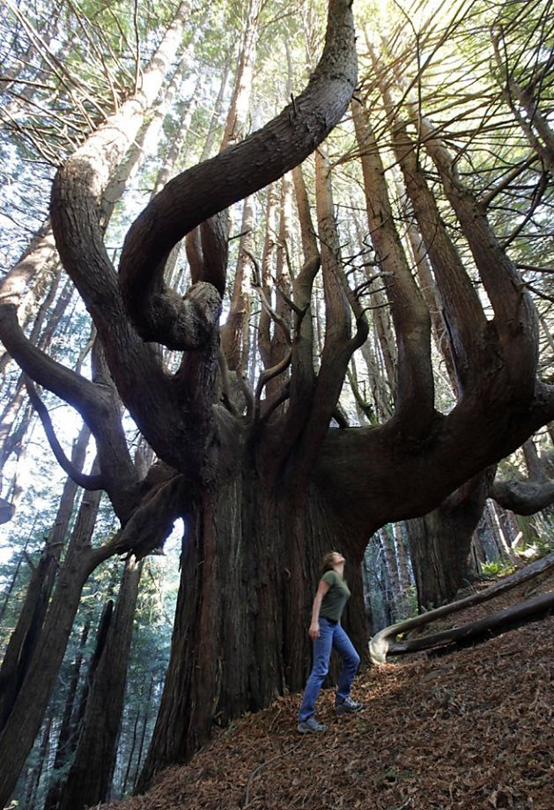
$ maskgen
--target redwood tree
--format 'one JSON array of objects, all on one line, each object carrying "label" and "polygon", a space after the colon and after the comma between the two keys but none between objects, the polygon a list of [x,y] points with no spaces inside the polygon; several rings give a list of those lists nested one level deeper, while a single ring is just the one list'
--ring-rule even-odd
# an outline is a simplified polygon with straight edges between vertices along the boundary
[{"label": "redwood tree", "polygon": [[[395,234],[384,229],[377,250],[381,265],[387,255],[391,263],[382,271],[397,341],[397,378],[394,414],[379,426],[339,429],[330,427],[352,355],[369,333],[359,293],[349,286],[334,228],[329,166],[323,153],[317,158],[317,239],[303,230],[305,262],[291,283],[288,318],[273,319],[288,347],[277,364],[261,372],[254,392],[239,375],[241,399],[222,381],[226,371],[219,344],[219,319],[225,287],[226,245],[214,239],[213,227],[199,227],[202,249],[191,286],[183,298],[166,286],[163,267],[177,242],[214,215],[282,176],[307,158],[345,114],[356,85],[355,42],[350,0],[329,0],[327,44],[305,90],[265,128],[170,180],[128,230],[117,276],[105,246],[98,210],[112,165],[113,122],[60,166],[52,190],[51,219],[60,257],[93,318],[117,392],[160,461],[160,486],[139,511],[139,483],[119,489],[127,471],[102,417],[103,389],[59,366],[26,341],[16,322],[17,299],[5,296],[0,312],[0,334],[13,357],[32,378],[78,408],[96,438],[105,487],[124,528],[115,549],[145,556],[164,535],[168,521],[178,514],[185,519],[186,535],[171,657],[162,704],[141,785],[161,766],[188,758],[207,738],[213,725],[265,705],[285,688],[300,689],[310,660],[305,626],[323,550],[339,547],[348,559],[354,594],[347,619],[361,649],[366,635],[358,570],[369,536],[383,524],[429,513],[463,484],[514,449],[554,415],[554,390],[537,379],[537,319],[532,300],[511,263],[496,261],[485,219],[471,207],[447,167],[440,169],[459,218],[474,217],[475,249],[494,314],[487,319],[474,298],[451,302],[450,318],[464,383],[455,407],[446,414],[435,410],[429,311],[407,267],[395,255]],[[318,272],[323,282],[325,331],[321,355],[315,363],[312,295]],[[175,372],[164,368],[157,343],[181,355]],[[266,385],[287,368],[287,375],[265,395]],[[301,211],[300,178],[294,176]],[[367,171],[382,171],[375,163]]]}]

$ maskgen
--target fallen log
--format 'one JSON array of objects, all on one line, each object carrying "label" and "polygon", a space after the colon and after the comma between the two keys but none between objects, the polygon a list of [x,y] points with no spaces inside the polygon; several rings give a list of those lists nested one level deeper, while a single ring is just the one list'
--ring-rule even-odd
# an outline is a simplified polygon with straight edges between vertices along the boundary
[{"label": "fallen log", "polygon": [[[388,654],[401,654],[417,650],[415,648],[407,649],[404,645],[439,637],[444,633],[450,633],[472,627],[488,620],[492,621],[501,616],[505,611],[464,626],[410,641],[398,642],[393,641],[398,635],[433,622],[438,619],[489,600],[545,572],[554,566],[554,552],[516,572],[490,588],[460,600],[427,612],[418,616],[385,628],[372,637],[369,643],[370,657],[374,663],[385,663]],[[454,638],[449,641],[445,639],[418,649],[426,649],[452,642]],[[529,600],[508,610],[516,610],[527,605],[535,600]],[[483,627],[475,630],[475,637],[488,629]],[[465,637],[461,633],[457,638],[467,640],[472,636]],[[522,618],[530,615],[524,611]],[[537,609],[546,612],[547,607]],[[514,616],[513,622],[519,620]]]},{"label": "fallen log", "polygon": [[554,591],[550,591],[479,620],[422,637],[389,644],[388,655],[398,655],[420,651],[480,639],[490,633],[504,629],[512,629],[514,625],[518,626],[524,620],[528,621],[543,616],[554,608]]}]

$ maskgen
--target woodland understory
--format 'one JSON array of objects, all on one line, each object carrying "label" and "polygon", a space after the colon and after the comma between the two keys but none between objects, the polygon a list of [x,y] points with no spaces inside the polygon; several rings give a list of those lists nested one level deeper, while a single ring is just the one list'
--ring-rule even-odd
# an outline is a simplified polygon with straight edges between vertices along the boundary
[{"label": "woodland understory", "polygon": [[[125,3],[7,0],[0,49],[0,145],[3,161],[0,309],[0,547],[9,552],[0,564],[3,663],[0,668],[0,805],[37,810],[75,810],[148,789],[162,769],[187,762],[209,808],[220,806],[224,770],[201,751],[216,732],[218,746],[248,737],[252,757],[266,723],[277,731],[279,770],[301,750],[305,773],[320,772],[309,742],[291,744],[289,726],[311,663],[307,626],[323,553],[333,548],[345,554],[352,597],[343,620],[367,671],[360,684],[382,726],[391,710],[388,693],[405,703],[414,688],[425,711],[412,704],[406,730],[395,712],[396,733],[407,747],[449,707],[459,721],[442,739],[492,721],[487,705],[501,705],[492,680],[506,678],[511,636],[457,654],[454,676],[464,698],[435,687],[427,658],[385,671],[370,662],[413,651],[420,642],[395,637],[445,613],[460,590],[501,572],[517,594],[536,570],[546,571],[554,545],[553,366],[554,9],[550,0],[475,0],[403,2],[242,0]],[[421,802],[395,753],[389,725],[376,770],[364,766],[380,807],[540,807],[544,796],[480,776],[464,789],[458,750],[446,745],[442,755],[451,804]],[[364,714],[347,746],[340,726],[324,770],[338,779],[327,806],[365,806],[353,749],[379,745]],[[538,660],[522,650],[523,684],[543,703],[547,658],[533,624],[529,632]],[[552,591],[493,618],[494,632],[551,610]],[[266,807],[250,758],[227,806]],[[282,795],[293,806],[311,806],[299,776]],[[529,744],[540,782],[547,770],[542,753]],[[448,630],[449,643],[466,643],[469,636]]]},{"label": "woodland understory", "polygon": [[[552,616],[459,651],[442,650],[439,656],[423,653],[375,667],[357,678],[354,696],[366,704],[362,713],[353,717],[335,717],[333,689],[326,690],[321,698],[319,716],[330,726],[324,736],[300,738],[295,730],[299,696],[283,696],[267,710],[246,716],[218,733],[212,743],[187,766],[166,769],[146,796],[102,806],[103,810],[168,810],[200,808],[207,810],[287,810],[291,808],[354,808],[384,810],[485,810],[507,808],[514,810],[551,810],[554,769],[551,755],[553,743],[554,664],[551,640],[554,620]],[[554,579],[552,572],[492,601],[494,611],[512,608],[516,602],[553,591]],[[456,616],[456,623],[472,623],[486,616],[490,606],[466,610]],[[434,631],[453,625],[442,620],[430,627]]]}]

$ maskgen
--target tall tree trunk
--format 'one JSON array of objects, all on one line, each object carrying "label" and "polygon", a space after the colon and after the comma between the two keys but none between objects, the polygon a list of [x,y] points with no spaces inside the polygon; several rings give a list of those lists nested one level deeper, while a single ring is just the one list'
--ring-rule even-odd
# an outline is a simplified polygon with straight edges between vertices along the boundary
[{"label": "tall tree trunk", "polygon": [[443,504],[423,517],[407,521],[410,555],[415,576],[419,607],[425,609],[439,606],[452,600],[458,590],[468,583],[471,546],[473,533],[481,517],[491,480],[490,472],[477,477],[449,496]]},{"label": "tall tree trunk", "polygon": [[149,687],[147,702],[144,708],[138,753],[136,759],[136,763],[133,772],[132,784],[134,789],[136,787],[139,779],[143,763],[143,758],[146,746],[146,735],[151,713],[153,691],[154,681],[152,680]]},{"label": "tall tree trunk", "polygon": [[[42,629],[44,620],[58,571],[59,564],[73,510],[78,487],[72,479],[68,478],[65,483],[55,520],[38,563],[32,573],[23,605],[6,650],[0,671],[0,730],[5,725],[27,672],[32,662]],[[81,431],[73,447],[72,460],[77,470],[82,468],[91,431],[85,426]]]},{"label": "tall tree trunk", "polygon": [[38,753],[38,761],[36,765],[28,776],[26,790],[25,806],[26,810],[38,810],[39,805],[37,801],[37,796],[41,778],[47,761],[50,744],[50,736],[53,717],[53,713],[50,712],[44,725]]},{"label": "tall tree trunk", "polygon": [[11,595],[16,585],[23,562],[27,560],[27,548],[36,524],[36,518],[32,526],[30,534],[27,538],[24,546],[18,557],[16,565],[8,587],[4,591],[5,596],[0,611],[0,626],[2,626],[4,618]]},{"label": "tall tree trunk", "polygon": [[254,711],[269,704],[286,687],[299,690],[307,676],[310,658],[307,630],[311,605],[319,576],[319,563],[323,552],[340,547],[351,564],[347,575],[355,595],[345,621],[363,657],[365,629],[362,590],[356,558],[348,558],[353,535],[346,526],[338,524],[316,493],[311,491],[304,500],[286,489],[286,481],[266,482],[245,457],[242,472],[217,493],[212,493],[199,502],[188,517],[171,657],[157,723],[138,789],[143,790],[157,771],[170,763],[187,761],[209,736],[213,723],[225,724],[245,711]]},{"label": "tall tree trunk", "polygon": [[89,545],[91,533],[95,523],[100,493],[85,493],[63,567],[60,572],[38,645],[9,717],[0,735],[0,807],[8,802],[22,768],[42,723],[71,632],[75,615],[79,605],[82,589],[88,576],[100,560]]},{"label": "tall tree trunk", "polygon": [[398,618],[398,605],[400,594],[399,581],[393,542],[387,527],[383,527],[379,532],[380,543],[383,550],[386,570],[390,587],[389,599],[391,607],[391,613],[393,617],[393,621]]},{"label": "tall tree trunk", "polygon": [[131,557],[126,564],[114,615],[108,631],[108,635],[92,685],[80,731],[76,754],[58,804],[59,810],[78,810],[107,800],[114,769],[122,714],[133,623],[139,587],[142,564]]},{"label": "tall tree trunk", "polygon": [[44,805],[44,810],[56,810],[58,805],[61,783],[57,774],[68,760],[69,755],[73,753],[74,747],[73,741],[76,733],[75,720],[75,708],[77,689],[80,678],[83,659],[83,648],[85,647],[90,629],[90,620],[87,620],[83,627],[80,640],[79,649],[71,668],[71,673],[58,738],[53,766],[53,781],[48,790]]},{"label": "tall tree trunk", "polygon": [[393,523],[393,532],[395,540],[396,554],[398,563],[399,579],[399,583],[402,591],[405,592],[409,589],[411,582],[408,566],[408,561],[406,552],[404,547],[402,527],[402,523]]},{"label": "tall tree trunk", "polygon": [[139,708],[135,713],[131,738],[131,744],[125,753],[125,760],[126,764],[122,782],[122,787],[121,791],[122,795],[126,794],[130,779],[131,769],[137,746],[139,735],[138,727],[143,714]]}]

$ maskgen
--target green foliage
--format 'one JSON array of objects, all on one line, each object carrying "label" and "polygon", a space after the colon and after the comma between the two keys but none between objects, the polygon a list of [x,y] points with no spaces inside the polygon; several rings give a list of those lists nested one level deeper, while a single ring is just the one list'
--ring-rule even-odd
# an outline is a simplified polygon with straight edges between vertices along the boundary
[{"label": "green foliage", "polygon": [[495,576],[501,577],[509,575],[515,571],[515,565],[499,560],[489,562],[485,563],[481,566],[482,572],[485,576]]}]

